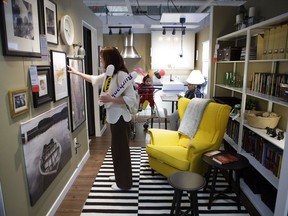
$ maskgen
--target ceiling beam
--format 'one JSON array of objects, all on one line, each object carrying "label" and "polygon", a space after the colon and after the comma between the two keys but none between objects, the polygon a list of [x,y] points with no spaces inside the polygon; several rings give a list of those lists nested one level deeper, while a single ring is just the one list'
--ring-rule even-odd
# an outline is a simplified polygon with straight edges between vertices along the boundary
[{"label": "ceiling beam", "polygon": [[[128,6],[126,7],[138,6],[138,1],[140,6],[154,6],[167,5],[167,0],[137,0],[128,0],[122,1],[124,0],[83,0],[84,4],[88,6],[103,6],[107,5],[112,6]],[[175,0],[173,2],[175,6],[203,6],[208,4],[206,3],[211,1],[207,0],[209,1],[201,0],[196,1],[188,0],[179,0],[175,1]],[[211,2],[210,7],[211,5],[226,6],[239,6],[245,3],[247,1],[237,0],[223,0],[219,1],[215,0]]]}]

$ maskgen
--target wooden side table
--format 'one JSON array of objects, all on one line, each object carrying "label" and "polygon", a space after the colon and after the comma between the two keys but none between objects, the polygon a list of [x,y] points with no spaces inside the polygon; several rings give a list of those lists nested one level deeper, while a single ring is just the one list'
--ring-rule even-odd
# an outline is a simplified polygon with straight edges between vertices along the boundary
[{"label": "wooden side table", "polygon": [[206,185],[206,181],[204,177],[196,173],[185,171],[180,171],[172,174],[168,177],[168,181],[171,186],[175,189],[170,215],[174,215],[175,207],[176,205],[176,211],[175,215],[179,215],[180,214],[181,204],[181,200],[183,192],[183,191],[187,191],[190,192],[190,199],[191,209],[189,209],[183,214],[187,215],[191,210],[193,216],[199,216],[198,205],[197,191],[201,189]]},{"label": "wooden side table", "polygon": [[[231,199],[238,203],[238,209],[239,211],[241,207],[240,200],[240,179],[239,172],[240,170],[249,166],[249,162],[248,159],[240,154],[234,153],[230,153],[232,154],[238,158],[238,161],[233,162],[225,164],[220,164],[216,162],[213,160],[213,156],[208,156],[204,154],[202,155],[202,159],[209,165],[207,174],[206,175],[206,182],[207,182],[205,187],[204,190],[206,190],[209,182],[209,176],[210,178],[212,168],[214,168],[212,181],[211,186],[209,201],[208,205],[208,209],[211,209],[212,204],[215,199],[220,196],[225,197],[229,199]],[[220,192],[216,195],[213,194],[217,191],[215,191],[215,187],[218,173],[219,170],[224,170],[228,171],[228,189]],[[229,197],[226,193],[234,189],[232,188],[233,171],[235,174],[235,181],[236,183],[234,191],[236,194],[236,199]],[[221,151],[224,152],[226,151]]]}]

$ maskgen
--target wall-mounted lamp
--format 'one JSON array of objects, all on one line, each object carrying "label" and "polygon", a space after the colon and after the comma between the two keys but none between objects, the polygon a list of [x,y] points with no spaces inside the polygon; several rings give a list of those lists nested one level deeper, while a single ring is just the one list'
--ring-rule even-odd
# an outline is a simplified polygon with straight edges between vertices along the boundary
[{"label": "wall-mounted lamp", "polygon": [[109,30],[109,35],[112,35],[113,34],[112,29],[119,29],[118,34],[121,35],[122,35],[122,29],[128,29],[128,34],[131,35],[132,31],[131,30],[132,26],[108,26]]},{"label": "wall-mounted lamp", "polygon": [[162,27],[163,29],[162,34],[165,35],[166,33],[166,29],[172,29],[172,35],[175,35],[177,30],[180,30],[182,35],[185,35],[186,31],[185,33],[186,29],[186,26],[164,26]]},{"label": "wall-mounted lamp", "polygon": [[86,53],[85,54],[85,50],[80,42],[77,44],[73,44],[74,52],[74,57],[79,58],[84,58]]}]

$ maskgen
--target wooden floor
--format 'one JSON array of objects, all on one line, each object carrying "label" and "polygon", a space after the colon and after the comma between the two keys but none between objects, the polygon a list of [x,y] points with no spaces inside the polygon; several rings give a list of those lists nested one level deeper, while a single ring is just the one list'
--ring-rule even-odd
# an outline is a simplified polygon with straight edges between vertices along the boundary
[{"label": "wooden floor", "polygon": [[[91,137],[90,148],[90,157],[64,199],[57,211],[55,216],[79,216],[86,199],[96,176],[101,166],[108,149],[110,146],[110,129],[108,126],[107,129],[104,133],[102,137]],[[143,123],[138,123],[136,129],[136,135],[135,139],[130,141],[130,146],[140,147],[145,146],[145,132],[143,128]],[[257,212],[244,195],[242,195],[241,198],[242,202],[249,212],[251,216],[259,216],[258,212]]]}]

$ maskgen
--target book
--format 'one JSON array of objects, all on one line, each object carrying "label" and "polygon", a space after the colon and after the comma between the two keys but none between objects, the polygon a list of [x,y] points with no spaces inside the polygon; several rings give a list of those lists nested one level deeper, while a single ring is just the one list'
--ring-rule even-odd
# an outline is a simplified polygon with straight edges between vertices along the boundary
[{"label": "book", "polygon": [[239,160],[238,159],[236,156],[235,156],[229,153],[225,152],[221,153],[220,153],[213,156],[213,160],[218,163],[220,164],[224,164],[231,163]]},{"label": "book", "polygon": [[210,151],[204,154],[207,156],[210,157],[217,154],[221,153],[221,151],[217,150],[212,150],[214,151]]}]

